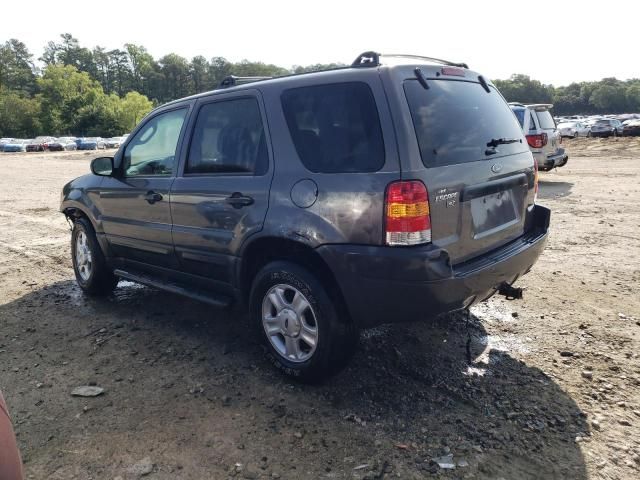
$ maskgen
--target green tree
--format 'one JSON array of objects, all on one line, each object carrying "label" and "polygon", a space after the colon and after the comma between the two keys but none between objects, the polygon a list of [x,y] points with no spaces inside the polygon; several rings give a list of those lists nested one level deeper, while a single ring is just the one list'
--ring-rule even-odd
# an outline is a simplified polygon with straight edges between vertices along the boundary
[{"label": "green tree", "polygon": [[0,88],[4,88],[22,92],[29,95],[34,94],[36,87],[36,83],[35,68],[33,62],[33,56],[28,50],[25,44],[15,39],[11,39],[0,46]]},{"label": "green tree", "polygon": [[494,83],[506,99],[510,102],[533,103],[551,103],[554,91],[552,86],[548,85],[544,85],[540,82],[536,80],[532,80],[529,76],[521,74],[514,74],[507,80],[495,80]]},{"label": "green tree", "polygon": [[0,88],[0,137],[27,137],[34,136],[41,133],[41,126],[39,120],[41,105],[38,97],[29,98],[20,93],[2,88]]},{"label": "green tree", "polygon": [[159,60],[160,72],[163,77],[164,87],[160,93],[159,100],[163,102],[187,96],[194,93],[192,78],[190,74],[189,63],[185,58],[173,53],[164,56]]},{"label": "green tree", "polygon": [[625,111],[626,107],[626,91],[623,85],[618,84],[620,83],[609,82],[605,79],[594,89],[589,102],[600,111],[603,113],[621,113]]},{"label": "green tree", "polygon": [[42,110],[41,119],[43,128],[51,134],[78,133],[85,133],[87,112],[96,111],[95,104],[99,103],[104,95],[101,85],[85,72],[79,72],[76,67],[69,65],[49,65],[45,70],[42,78],[38,79],[38,84],[41,92],[42,104]]},{"label": "green tree", "polygon": [[194,93],[199,93],[211,89],[209,74],[210,65],[204,56],[197,56],[191,59],[190,70]]},{"label": "green tree", "polygon": [[640,81],[637,81],[627,86],[625,94],[626,96],[626,102],[628,111],[633,112],[640,112]]},{"label": "green tree", "polygon": [[152,110],[153,104],[147,97],[137,92],[129,92],[121,99],[117,116],[118,121],[119,133],[129,132]]}]

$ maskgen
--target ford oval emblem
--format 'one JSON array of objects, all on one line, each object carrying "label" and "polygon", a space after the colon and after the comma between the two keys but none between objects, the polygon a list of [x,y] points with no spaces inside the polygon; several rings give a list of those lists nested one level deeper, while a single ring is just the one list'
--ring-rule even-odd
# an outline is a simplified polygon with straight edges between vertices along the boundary
[{"label": "ford oval emblem", "polygon": [[502,169],[502,165],[497,163],[492,165],[491,170],[494,173],[499,173]]}]

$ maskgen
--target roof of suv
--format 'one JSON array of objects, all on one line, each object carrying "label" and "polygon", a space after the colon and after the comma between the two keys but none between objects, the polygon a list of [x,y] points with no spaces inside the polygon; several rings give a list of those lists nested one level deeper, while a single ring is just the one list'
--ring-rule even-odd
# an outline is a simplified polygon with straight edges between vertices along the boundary
[{"label": "roof of suv", "polygon": [[[275,77],[236,77],[232,75],[225,78],[216,89],[200,93],[168,102],[162,105],[158,108],[184,101],[191,100],[211,95],[213,93],[217,93],[238,90],[250,84],[258,83],[263,84],[271,84],[283,82],[293,77],[310,76],[340,76],[341,72],[373,68],[384,66],[391,68],[417,64],[440,65],[465,69],[470,69],[466,63],[449,61],[436,58],[406,54],[383,54],[369,51],[359,55],[351,65],[309,72],[296,73]],[[395,62],[381,63],[381,57],[387,58],[404,59],[414,60],[409,62]]]}]

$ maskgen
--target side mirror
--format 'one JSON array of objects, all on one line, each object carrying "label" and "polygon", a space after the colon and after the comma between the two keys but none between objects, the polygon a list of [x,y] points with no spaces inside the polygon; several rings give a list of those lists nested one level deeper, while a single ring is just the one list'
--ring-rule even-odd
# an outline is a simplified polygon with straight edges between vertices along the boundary
[{"label": "side mirror", "polygon": [[99,157],[92,160],[90,166],[91,172],[96,175],[101,176],[112,176],[114,169],[114,157]]}]

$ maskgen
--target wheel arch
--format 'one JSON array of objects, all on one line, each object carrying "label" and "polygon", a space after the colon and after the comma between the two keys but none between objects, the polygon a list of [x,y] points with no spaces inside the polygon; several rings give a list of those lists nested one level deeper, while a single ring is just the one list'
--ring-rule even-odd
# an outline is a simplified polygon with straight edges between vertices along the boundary
[{"label": "wheel arch", "polygon": [[335,276],[329,266],[313,247],[299,241],[279,237],[263,236],[252,241],[243,248],[241,259],[238,265],[237,277],[240,294],[244,303],[248,303],[252,284],[256,274],[269,263],[280,260],[289,261],[309,270],[312,274],[316,275],[332,298],[338,299],[339,317],[351,321],[346,303]]}]

